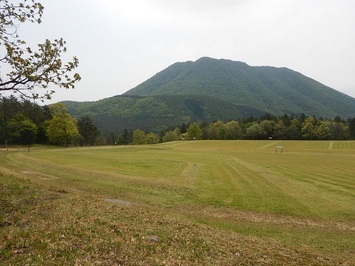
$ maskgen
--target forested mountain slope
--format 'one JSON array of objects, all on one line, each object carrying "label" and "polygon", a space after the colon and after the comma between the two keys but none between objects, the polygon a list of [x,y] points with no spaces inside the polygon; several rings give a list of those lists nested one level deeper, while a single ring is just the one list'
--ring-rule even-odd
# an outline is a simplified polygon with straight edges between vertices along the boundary
[{"label": "forested mountain slope", "polygon": [[228,101],[235,105],[251,106],[262,111],[278,115],[284,113],[292,113],[296,114],[303,113],[310,115],[330,117],[338,115],[342,117],[347,117],[355,115],[355,99],[339,92],[320,83],[299,73],[286,68],[264,67],[252,67],[244,63],[221,59],[219,60],[205,57],[194,62],[176,63],[162,71],[136,87],[126,92],[124,95],[139,96],[174,95],[204,95]]},{"label": "forested mountain slope", "polygon": [[264,67],[253,67],[241,62],[204,57],[194,62],[176,63],[163,70],[144,82],[120,96],[116,96],[94,102],[64,102],[71,114],[77,117],[87,115],[93,118],[100,129],[106,132],[119,132],[125,128],[158,131],[169,126],[175,126],[183,123],[207,121],[239,119],[252,116],[256,117],[268,113],[273,115],[292,114],[297,115],[304,114],[310,116],[333,118],[338,115],[344,119],[355,116],[355,99],[337,91],[299,73],[286,68]]}]

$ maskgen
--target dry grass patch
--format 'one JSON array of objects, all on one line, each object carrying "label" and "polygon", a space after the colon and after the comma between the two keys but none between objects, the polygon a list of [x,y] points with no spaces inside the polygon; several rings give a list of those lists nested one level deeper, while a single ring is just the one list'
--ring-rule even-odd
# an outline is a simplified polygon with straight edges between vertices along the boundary
[{"label": "dry grass patch", "polygon": [[342,259],[335,260],[306,249],[290,248],[272,241],[266,241],[256,237],[243,236],[239,234],[222,230],[188,220],[185,216],[170,213],[160,209],[142,205],[125,205],[115,201],[108,202],[98,196],[89,196],[82,193],[70,193],[43,188],[32,183],[9,176],[1,175],[1,217],[0,236],[2,240],[0,246],[0,263],[11,265],[75,265],[234,265],[238,264],[251,265],[259,264],[264,265],[298,265],[302,264],[315,265],[332,265],[344,262]]}]

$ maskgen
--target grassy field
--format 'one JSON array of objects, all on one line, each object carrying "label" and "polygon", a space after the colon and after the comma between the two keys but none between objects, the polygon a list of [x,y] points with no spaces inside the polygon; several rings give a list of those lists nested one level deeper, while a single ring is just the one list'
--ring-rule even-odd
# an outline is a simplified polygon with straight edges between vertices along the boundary
[{"label": "grassy field", "polygon": [[[7,265],[63,265],[239,265],[355,265],[355,141],[193,141],[167,143],[156,145],[77,148],[65,148],[32,147],[30,153],[26,148],[16,147],[0,151],[0,262]],[[275,152],[275,145],[284,145],[284,152]]]}]

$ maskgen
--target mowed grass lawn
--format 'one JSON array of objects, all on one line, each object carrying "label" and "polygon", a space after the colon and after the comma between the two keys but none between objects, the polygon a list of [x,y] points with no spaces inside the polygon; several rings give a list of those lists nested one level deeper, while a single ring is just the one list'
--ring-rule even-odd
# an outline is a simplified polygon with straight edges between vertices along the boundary
[{"label": "mowed grass lawn", "polygon": [[[188,141],[141,146],[95,147],[85,148],[56,148],[32,147],[30,152],[20,147],[0,152],[0,237],[4,240],[0,244],[0,260],[7,264],[78,264],[177,265],[294,264],[332,265],[336,264],[355,265],[355,141]],[[284,145],[284,152],[275,152],[276,145]]]}]

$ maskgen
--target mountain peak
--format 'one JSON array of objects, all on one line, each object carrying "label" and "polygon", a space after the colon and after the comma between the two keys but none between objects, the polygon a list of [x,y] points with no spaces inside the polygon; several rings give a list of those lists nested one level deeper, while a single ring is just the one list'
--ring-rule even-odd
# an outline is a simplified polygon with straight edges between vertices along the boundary
[{"label": "mountain peak", "polygon": [[345,95],[295,71],[285,68],[279,68],[267,66],[253,67],[243,62],[206,57],[202,57],[197,60],[173,64],[124,94],[128,96],[161,96],[165,95],[188,96],[206,96],[229,102],[238,106],[249,106],[268,113],[279,115],[284,113],[295,114],[306,113],[304,114],[326,117],[333,117],[337,115],[347,118],[355,115],[355,99]]}]

